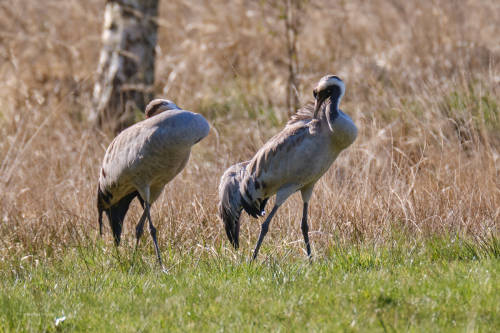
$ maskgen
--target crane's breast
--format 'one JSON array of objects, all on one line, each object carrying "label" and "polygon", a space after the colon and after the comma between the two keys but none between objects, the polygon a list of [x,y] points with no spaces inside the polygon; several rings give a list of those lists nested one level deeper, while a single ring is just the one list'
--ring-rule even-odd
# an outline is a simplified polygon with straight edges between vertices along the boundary
[{"label": "crane's breast", "polygon": [[334,144],[334,149],[338,149],[341,150],[346,148],[352,144],[355,140],[357,136],[358,130],[356,126],[350,117],[346,114],[339,110],[339,115],[333,123],[331,128],[333,133],[332,137]]}]

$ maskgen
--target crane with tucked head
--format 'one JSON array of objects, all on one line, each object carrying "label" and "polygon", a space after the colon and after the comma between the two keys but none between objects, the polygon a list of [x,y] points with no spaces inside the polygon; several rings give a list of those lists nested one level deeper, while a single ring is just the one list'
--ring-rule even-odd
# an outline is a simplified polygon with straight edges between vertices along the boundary
[{"label": "crane with tucked head", "polygon": [[303,211],[301,227],[308,257],[311,257],[307,218],[309,201],[315,184],[330,167],[341,151],[353,143],[357,136],[357,129],[351,118],[338,108],[345,91],[344,82],[336,76],[328,75],[320,79],[313,91],[315,101],[314,105],[308,104],[291,117],[284,129],[269,140],[255,155],[251,160],[231,166],[222,176],[219,188],[219,214],[224,224],[226,233],[233,246],[237,249],[239,245],[240,216],[243,209],[254,218],[264,215],[264,211],[268,198],[276,194],[275,205],[262,225],[260,235],[253,254],[253,260],[257,257],[260,247],[269,227],[271,220],[279,208],[291,194],[301,190],[303,205]]},{"label": "crane with tucked head", "polygon": [[162,99],[157,99],[150,102],[146,109],[146,119],[122,131],[111,143],[106,151],[100,172],[97,196],[97,205],[99,217],[99,229],[102,236],[102,216],[104,211],[107,216],[113,233],[115,244],[119,245],[125,216],[132,200],[137,197],[144,209],[141,217],[136,227],[136,249],[143,232],[144,224],[147,218],[149,225],[149,230],[154,243],[158,262],[162,266],[161,256],[157,241],[156,230],[152,222],[150,214],[150,206],[160,195],[165,185],[175,177],[187,164],[192,146],[207,136],[209,132],[209,125],[205,118],[199,114],[183,110],[171,101]]}]

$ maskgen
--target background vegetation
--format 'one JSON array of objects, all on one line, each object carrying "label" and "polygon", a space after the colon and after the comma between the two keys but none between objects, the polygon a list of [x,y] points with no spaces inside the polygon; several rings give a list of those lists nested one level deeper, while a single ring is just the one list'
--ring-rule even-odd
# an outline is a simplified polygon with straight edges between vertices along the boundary
[{"label": "background vegetation", "polygon": [[[338,74],[348,85],[341,107],[359,126],[359,137],[317,185],[310,207],[310,232],[316,264],[306,265],[300,228],[300,196],[294,196],[280,210],[272,224],[257,267],[244,263],[258,235],[259,222],[243,217],[239,254],[231,249],[216,214],[218,178],[229,165],[247,159],[287,121],[288,58],[283,6],[260,1],[160,1],[155,95],[173,100],[182,107],[205,115],[212,125],[211,134],[194,148],[188,167],[169,185],[152,210],[159,232],[159,242],[173,274],[167,277],[157,275],[151,240],[143,241],[137,265],[131,265],[134,227],[141,211],[136,203],[126,221],[123,247],[115,253],[109,229],[102,242],[97,241],[96,186],[101,160],[113,134],[96,130],[89,120],[92,88],[100,47],[103,1],[22,0],[0,3],[0,267],[1,278],[0,329],[50,330],[66,303],[67,327],[121,328],[131,317],[130,330],[145,330],[162,327],[195,329],[200,322],[207,328],[235,325],[251,328],[289,328],[400,329],[433,327],[498,330],[499,297],[500,141],[500,8],[496,1],[306,1],[301,7],[297,35],[297,96],[301,104],[312,98],[312,86],[326,73]],[[261,294],[270,305],[266,316],[256,300]],[[184,320],[168,320],[167,311],[176,311]],[[89,318],[109,315],[117,318],[94,322]],[[247,295],[235,298],[233,293],[239,288]],[[234,301],[247,304],[248,308],[234,307]],[[215,306],[212,316],[203,311]],[[430,274],[429,286],[422,282]],[[98,302],[96,292],[105,297]],[[94,310],[85,312],[83,304]]]}]

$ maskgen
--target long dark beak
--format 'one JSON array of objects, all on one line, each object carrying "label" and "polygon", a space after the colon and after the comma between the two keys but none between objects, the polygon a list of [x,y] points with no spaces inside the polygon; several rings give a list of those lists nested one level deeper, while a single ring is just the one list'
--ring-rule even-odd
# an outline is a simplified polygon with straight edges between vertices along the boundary
[{"label": "long dark beak", "polygon": [[318,117],[318,113],[321,108],[322,105],[325,99],[324,97],[319,96],[319,93],[315,100],[315,104],[314,111],[313,119],[317,119]]}]

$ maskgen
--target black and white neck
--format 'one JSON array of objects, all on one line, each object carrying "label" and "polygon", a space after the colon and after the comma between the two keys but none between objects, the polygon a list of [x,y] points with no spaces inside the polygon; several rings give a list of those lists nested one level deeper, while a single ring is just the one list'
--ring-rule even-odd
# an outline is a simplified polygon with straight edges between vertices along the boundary
[{"label": "black and white neck", "polygon": [[320,109],[322,109],[323,104],[325,104],[325,108],[324,108],[327,118],[337,117],[339,109],[340,102],[345,92],[345,86],[342,80],[336,76],[331,75],[327,75],[320,80],[317,85],[313,92],[315,99],[315,103],[314,118],[318,118],[318,113]]},{"label": "black and white neck", "polygon": [[332,92],[330,96],[326,98],[325,105],[325,116],[332,122],[338,117],[340,109],[339,108],[340,103],[343,94],[341,90],[338,86],[333,86],[332,88]]}]

